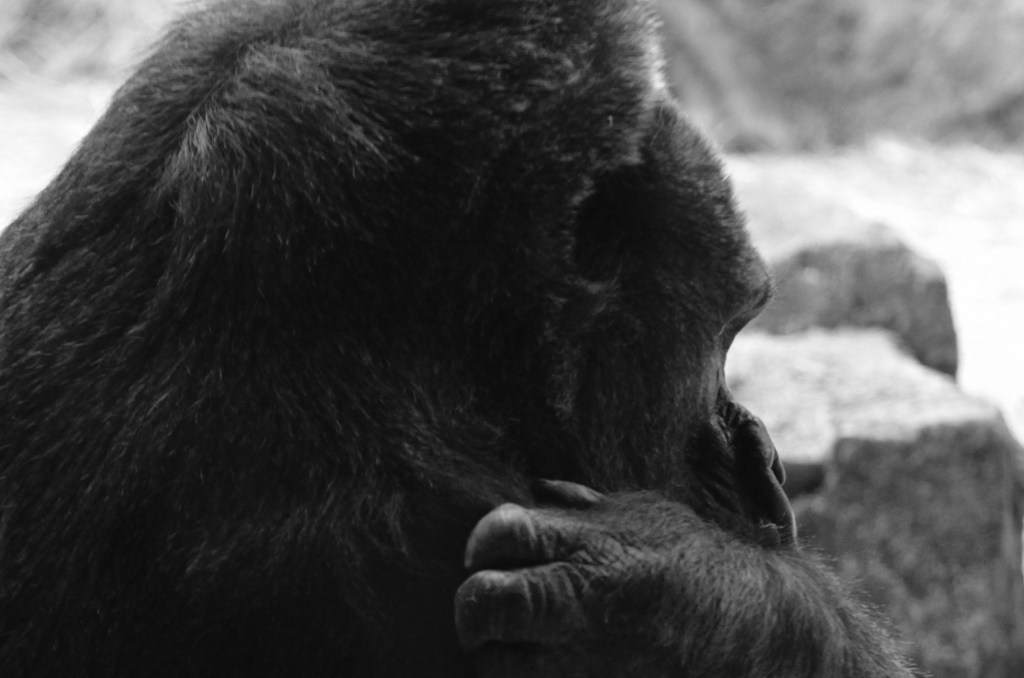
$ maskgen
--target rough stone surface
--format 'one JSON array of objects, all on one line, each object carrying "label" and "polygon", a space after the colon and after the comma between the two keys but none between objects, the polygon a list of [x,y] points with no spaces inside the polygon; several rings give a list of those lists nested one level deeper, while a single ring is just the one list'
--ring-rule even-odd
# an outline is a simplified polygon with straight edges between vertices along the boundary
[{"label": "rough stone surface", "polygon": [[784,337],[750,333],[737,339],[730,354],[729,381],[737,397],[767,422],[788,469],[817,468],[820,487],[786,488],[799,495],[794,502],[803,542],[832,556],[844,579],[855,582],[861,595],[895,621],[898,633],[908,642],[908,653],[935,678],[1006,678],[1024,676],[1024,582],[1021,575],[1021,526],[1020,451],[994,406],[961,393],[950,378],[923,368],[900,352],[886,332],[853,330],[830,333],[816,332]]},{"label": "rough stone surface", "polygon": [[935,263],[911,251],[885,225],[865,221],[839,204],[817,197],[784,179],[772,180],[762,177],[755,182],[736,181],[740,204],[745,208],[752,237],[772,267],[778,286],[777,298],[755,322],[756,327],[779,335],[800,332],[812,327],[883,327],[895,333],[909,352],[923,364],[953,376],[957,369],[957,341],[949,301],[945,276]]}]

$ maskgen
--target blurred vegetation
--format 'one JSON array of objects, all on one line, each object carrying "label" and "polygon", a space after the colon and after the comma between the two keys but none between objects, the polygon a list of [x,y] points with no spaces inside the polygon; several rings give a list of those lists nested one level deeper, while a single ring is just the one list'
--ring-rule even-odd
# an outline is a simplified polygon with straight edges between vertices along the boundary
[{"label": "blurred vegetation", "polygon": [[[969,140],[992,145],[1024,143],[1024,0],[658,0],[665,18],[667,54],[673,85],[696,120],[727,147],[736,150],[812,148],[858,142],[882,131],[936,141]],[[0,81],[40,77],[56,81],[119,78],[141,56],[164,22],[190,0],[0,0]]]}]

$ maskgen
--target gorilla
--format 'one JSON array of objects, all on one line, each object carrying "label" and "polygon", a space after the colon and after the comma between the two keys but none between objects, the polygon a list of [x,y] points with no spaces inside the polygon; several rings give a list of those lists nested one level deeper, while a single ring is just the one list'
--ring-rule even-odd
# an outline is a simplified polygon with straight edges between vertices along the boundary
[{"label": "gorilla", "polygon": [[718,160],[665,90],[651,9],[643,0],[249,0],[213,4],[179,20],[124,86],[58,176],[2,235],[0,257],[0,671],[5,676],[575,677],[868,678],[911,676],[894,642],[821,565],[798,548],[776,451],[760,422],[732,399],[721,376],[730,341],[770,298],[770,277],[750,244]]}]

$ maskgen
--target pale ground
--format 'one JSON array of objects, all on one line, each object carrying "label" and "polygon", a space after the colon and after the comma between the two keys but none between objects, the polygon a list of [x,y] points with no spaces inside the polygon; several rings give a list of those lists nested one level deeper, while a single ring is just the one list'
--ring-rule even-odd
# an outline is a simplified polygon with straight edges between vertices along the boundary
[{"label": "pale ground", "polygon": [[938,262],[947,275],[960,350],[959,382],[967,392],[998,402],[1020,441],[1024,439],[1024,153],[997,153],[973,146],[940,147],[889,140],[879,140],[862,149],[823,156],[763,156],[730,158],[731,172],[783,172],[813,192],[840,202],[866,218],[889,225],[913,248]]},{"label": "pale ground", "polygon": [[[936,259],[948,274],[961,351],[960,382],[967,391],[999,402],[1019,437],[1024,441],[1024,154],[997,153],[970,146],[943,148],[882,139],[863,149],[822,156],[750,156],[729,158],[732,172],[784,172],[803,181],[812,190],[839,200],[865,217],[889,224],[920,252]],[[0,89],[0,226],[8,223],[51,178],[105,106],[112,90],[109,85],[71,86],[30,81]]]}]

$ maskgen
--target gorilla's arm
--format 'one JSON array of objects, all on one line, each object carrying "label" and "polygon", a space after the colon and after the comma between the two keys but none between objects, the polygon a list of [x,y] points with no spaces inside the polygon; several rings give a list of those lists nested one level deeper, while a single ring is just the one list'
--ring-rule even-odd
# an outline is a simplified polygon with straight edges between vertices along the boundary
[{"label": "gorilla's arm", "polygon": [[914,675],[899,658],[895,647],[863,609],[854,604],[832,575],[805,554],[789,548],[765,548],[740,539],[698,517],[689,507],[648,492],[603,497],[579,485],[547,484],[564,506],[530,509],[509,503],[488,514],[475,528],[466,553],[467,568],[475,572],[458,591],[455,616],[462,644],[477,651],[483,676],[664,676],[892,678]]}]

